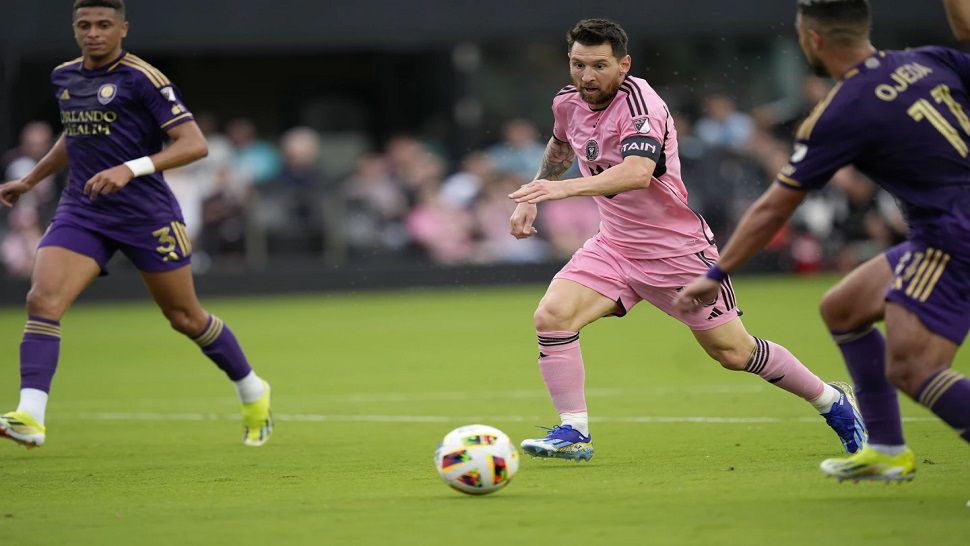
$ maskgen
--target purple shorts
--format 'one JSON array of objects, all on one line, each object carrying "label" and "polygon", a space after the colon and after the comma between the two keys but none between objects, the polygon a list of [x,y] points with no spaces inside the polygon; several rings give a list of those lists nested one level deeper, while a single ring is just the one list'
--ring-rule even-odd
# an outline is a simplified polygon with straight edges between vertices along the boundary
[{"label": "purple shorts", "polygon": [[886,300],[903,306],[916,315],[929,330],[961,346],[970,327],[970,263],[923,243],[915,241],[906,241],[887,250],[885,255],[894,273],[894,277],[886,294]]},{"label": "purple shorts", "polygon": [[641,300],[645,300],[686,325],[693,330],[708,330],[729,322],[740,315],[730,278],[724,281],[718,297],[713,304],[688,313],[682,313],[674,307],[674,301],[680,289],[708,270],[718,257],[717,248],[712,245],[703,251],[683,256],[654,259],[628,259],[598,235],[587,241],[554,278],[570,280],[591,289],[616,302],[621,310],[614,315],[622,316]]},{"label": "purple shorts", "polygon": [[92,258],[100,267],[103,275],[107,274],[107,263],[118,249],[141,271],[150,273],[172,271],[191,263],[191,245],[184,226],[180,220],[174,220],[168,223],[137,225],[114,224],[111,228],[105,227],[93,228],[63,217],[53,219],[38,247],[52,246],[61,247]]}]

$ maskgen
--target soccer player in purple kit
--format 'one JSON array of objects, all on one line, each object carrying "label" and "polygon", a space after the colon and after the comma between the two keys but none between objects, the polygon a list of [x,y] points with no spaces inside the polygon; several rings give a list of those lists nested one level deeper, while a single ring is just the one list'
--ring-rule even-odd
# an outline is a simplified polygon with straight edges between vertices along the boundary
[{"label": "soccer player in purple kit", "polygon": [[[790,164],[777,175],[776,181],[748,211],[716,264],[685,288],[677,305],[683,309],[697,308],[722,286],[721,279],[759,251],[789,218],[808,191],[824,186],[837,169],[851,163],[898,199],[910,226],[908,240],[860,266],[826,294],[821,307],[823,317],[841,351],[857,389],[859,405],[870,431],[869,443],[852,457],[823,460],[820,470],[838,479],[900,481],[913,479],[916,459],[904,439],[895,387],[929,409],[970,442],[970,380],[949,368],[970,327],[970,236],[970,55],[944,47],[926,47],[897,51],[879,51],[870,43],[870,13],[867,0],[798,0],[796,27],[802,51],[812,69],[837,79],[837,84],[800,127]],[[872,324],[884,319],[886,338]]]},{"label": "soccer player in purple kit", "polygon": [[[176,88],[160,71],[123,49],[122,42],[128,31],[123,0],[76,0],[73,7],[73,29],[83,56],[55,67],[51,77],[65,130],[50,151],[25,178],[0,185],[0,202],[12,207],[23,193],[51,174],[70,166],[70,177],[50,226],[39,245],[27,300],[28,317],[20,349],[21,388],[18,409],[0,416],[0,435],[30,448],[42,445],[46,438],[45,415],[51,383],[58,362],[62,316],[91,281],[106,273],[106,263],[120,249],[137,268],[152,296],[174,329],[190,338],[234,383],[242,403],[245,445],[262,446],[272,434],[269,384],[254,373],[232,331],[221,319],[204,311],[196,296],[190,266],[191,250],[178,204],[160,172],[190,163],[207,155],[207,143]],[[163,138],[167,135],[172,142],[163,149]]]},{"label": "soccer player in purple kit", "polygon": [[[585,373],[579,342],[580,329],[606,315],[622,316],[641,300],[646,300],[688,326],[703,349],[726,369],[747,371],[810,402],[837,433],[846,451],[853,453],[865,442],[865,426],[853,405],[851,389],[845,384],[825,384],[781,345],[750,336],[742,324],[731,285],[727,282],[708,308],[682,313],[672,306],[678,290],[717,259],[717,249],[705,221],[687,206],[687,191],[681,178],[676,130],[666,104],[644,80],[629,75],[632,60],[627,53],[627,35],[619,25],[603,19],[582,20],[566,35],[572,84],[563,88],[553,100],[554,128],[536,179],[510,195],[518,204],[510,219],[511,235],[522,239],[536,234],[537,202],[583,195],[593,196],[601,213],[600,233],[589,240],[554,278],[534,315],[539,348],[539,368],[561,421],[544,438],[524,439],[521,448],[532,456],[589,460],[593,454],[584,389]],[[558,180],[578,155],[582,178]]]}]

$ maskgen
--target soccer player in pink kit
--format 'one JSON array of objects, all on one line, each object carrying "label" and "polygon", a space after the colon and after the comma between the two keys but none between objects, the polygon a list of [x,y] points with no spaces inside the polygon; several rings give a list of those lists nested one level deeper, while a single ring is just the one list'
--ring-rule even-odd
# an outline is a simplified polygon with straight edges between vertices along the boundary
[{"label": "soccer player in pink kit", "polygon": [[[553,280],[533,316],[539,343],[539,368],[561,421],[543,438],[523,440],[522,449],[531,456],[589,460],[593,454],[584,390],[585,376],[578,331],[603,316],[623,316],[639,301],[646,300],[688,326],[705,351],[727,369],[748,371],[812,403],[838,435],[846,451],[855,453],[866,440],[866,431],[847,384],[825,384],[781,345],[749,335],[741,322],[730,280],[726,281],[712,305],[684,313],[673,307],[678,291],[719,258],[713,236],[702,217],[688,207],[686,188],[681,180],[676,131],[667,106],[646,81],[629,75],[632,59],[627,53],[627,37],[621,26],[601,18],[582,20],[566,35],[572,84],[561,89],[553,100],[555,123],[537,178],[510,195],[518,204],[510,220],[511,234],[519,239],[534,235],[538,202],[577,196],[594,196],[601,215],[600,232],[585,243]],[[582,178],[558,180],[579,154]]]}]

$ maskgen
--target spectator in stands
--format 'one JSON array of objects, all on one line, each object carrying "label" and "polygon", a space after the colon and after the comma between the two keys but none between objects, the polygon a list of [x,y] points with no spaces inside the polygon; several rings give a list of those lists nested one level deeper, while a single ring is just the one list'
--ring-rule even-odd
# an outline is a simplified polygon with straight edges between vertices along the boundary
[{"label": "spectator in stands", "polygon": [[526,119],[517,118],[509,120],[505,123],[502,130],[503,140],[489,149],[488,153],[497,171],[513,173],[526,181],[530,181],[534,178],[542,159],[546,144],[540,141],[538,132],[534,124]]},{"label": "spectator in stands", "polygon": [[460,170],[445,179],[441,189],[441,196],[444,201],[456,207],[468,208],[472,205],[482,189],[487,179],[495,170],[494,166],[489,155],[481,151],[474,151],[464,156],[462,160]]},{"label": "spectator in stands", "polygon": [[220,260],[227,263],[238,264],[244,261],[246,248],[247,222],[247,213],[253,192],[240,191],[240,187],[233,179],[233,171],[226,169],[215,171],[216,176],[211,190],[202,202],[202,226],[199,239],[203,251],[214,260]]},{"label": "spectator in stands", "polygon": [[238,118],[229,122],[226,129],[227,135],[235,148],[234,166],[240,171],[241,176],[250,180],[253,184],[258,185],[268,182],[280,172],[281,166],[280,156],[276,148],[271,144],[258,138],[256,127],[251,120],[244,118]]},{"label": "spectator in stands", "polygon": [[833,238],[836,242],[835,267],[841,273],[845,273],[882,252],[893,244],[895,239],[894,230],[881,208],[877,198],[878,187],[871,181],[854,168],[849,167],[838,170],[832,179],[832,185],[837,191],[839,200],[835,208]]},{"label": "spectator in stands", "polygon": [[[472,211],[478,241],[473,261],[480,263],[530,263],[543,262],[549,258],[549,246],[543,239],[535,237],[523,240],[517,240],[509,236],[508,220],[515,208],[515,203],[508,199],[508,195],[518,189],[526,180],[514,173],[506,172],[496,174],[486,179],[479,198],[475,203]],[[571,201],[583,201],[592,204],[595,216],[596,207],[592,200],[562,200],[562,204]],[[540,234],[545,233],[545,228],[541,228]],[[544,209],[544,215],[550,210]]]},{"label": "spectator in stands", "polygon": [[753,129],[753,121],[748,114],[738,111],[734,100],[724,94],[712,94],[704,98],[704,116],[696,123],[695,134],[709,146],[738,150],[744,150]]},{"label": "spectator in stands", "polygon": [[371,257],[402,252],[409,240],[404,224],[408,211],[408,199],[403,187],[395,181],[390,172],[390,161],[386,157],[375,154],[364,154],[358,161],[355,173],[343,183],[342,192],[346,203],[343,227],[346,244],[351,258]]},{"label": "spectator in stands", "polygon": [[[30,121],[21,129],[19,146],[6,152],[0,160],[2,167],[3,181],[20,179],[27,174],[50,149],[54,142],[52,129],[48,123],[41,121]],[[46,224],[52,215],[57,203],[60,189],[63,185],[58,183],[58,175],[52,175],[35,186],[32,191],[22,197],[20,207],[33,207],[40,216],[39,222]]]},{"label": "spectator in stands", "polygon": [[406,224],[408,233],[412,240],[426,255],[433,262],[443,264],[457,264],[469,262],[474,248],[472,238],[473,221],[470,214],[465,210],[451,205],[441,199],[436,187],[423,184],[417,197],[417,202],[407,216]]},{"label": "spectator in stands", "polygon": [[752,116],[758,126],[768,130],[775,137],[787,143],[791,142],[799,125],[811,112],[814,107],[825,98],[832,86],[829,80],[810,74],[803,78],[800,95],[787,97],[759,106],[752,111]]},{"label": "spectator in stands", "polygon": [[329,183],[320,166],[320,139],[317,132],[307,127],[297,127],[286,132],[281,139],[281,149],[284,169],[273,180],[259,187],[260,201],[259,211],[270,242],[270,251],[301,251],[309,253],[323,250],[324,230],[323,202]]},{"label": "spectator in stands", "polygon": [[212,113],[202,113],[195,116],[196,121],[207,140],[209,152],[206,157],[177,169],[166,171],[166,179],[179,202],[183,212],[187,232],[191,241],[195,243],[199,242],[203,223],[203,203],[218,191],[219,179],[230,180],[234,148],[227,137],[218,132],[218,122]]},{"label": "spectator in stands", "polygon": [[539,219],[539,235],[549,242],[552,247],[551,257],[562,260],[568,258],[584,244],[586,240],[595,235],[599,228],[599,216],[596,204],[592,199],[564,199],[545,203],[542,215]]},{"label": "spectator in stands", "polygon": [[34,207],[20,203],[10,211],[8,225],[9,229],[5,234],[0,245],[0,255],[2,259],[4,268],[8,275],[29,280],[33,266],[34,256],[43,233],[39,220],[38,213]]}]

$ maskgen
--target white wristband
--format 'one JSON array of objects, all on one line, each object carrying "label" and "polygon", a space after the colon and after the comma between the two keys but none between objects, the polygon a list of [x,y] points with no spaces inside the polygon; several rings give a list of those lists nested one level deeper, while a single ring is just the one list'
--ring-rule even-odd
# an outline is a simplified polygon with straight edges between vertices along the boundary
[{"label": "white wristband", "polygon": [[125,162],[124,165],[128,167],[133,173],[135,177],[145,176],[156,172],[155,166],[149,156],[143,156],[143,157]]}]

